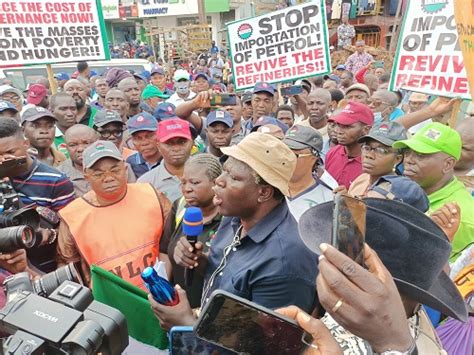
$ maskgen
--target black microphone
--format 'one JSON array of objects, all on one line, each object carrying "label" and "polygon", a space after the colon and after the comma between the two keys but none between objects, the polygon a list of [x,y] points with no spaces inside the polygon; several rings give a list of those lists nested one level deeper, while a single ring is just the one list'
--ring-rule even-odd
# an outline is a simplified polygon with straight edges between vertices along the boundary
[{"label": "black microphone", "polygon": [[[201,209],[197,207],[190,207],[185,209],[182,225],[182,230],[184,235],[186,235],[187,240],[192,246],[194,252],[194,247],[197,241],[198,236],[202,233],[203,229],[203,217]],[[188,287],[192,285],[194,274],[194,270],[185,268],[185,285]]]}]

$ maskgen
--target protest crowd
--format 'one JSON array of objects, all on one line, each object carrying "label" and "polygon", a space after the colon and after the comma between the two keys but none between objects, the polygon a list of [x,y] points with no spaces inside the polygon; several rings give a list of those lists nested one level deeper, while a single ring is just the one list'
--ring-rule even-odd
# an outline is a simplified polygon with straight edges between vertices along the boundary
[{"label": "protest crowd", "polygon": [[[133,72],[116,66],[92,73],[89,61],[78,61],[75,74],[56,73],[57,92],[53,93],[48,77],[38,79],[24,92],[7,79],[0,79],[0,177],[18,194],[20,205],[34,207],[40,214],[35,247],[0,253],[0,282],[25,270],[33,280],[73,262],[85,286],[95,289],[101,283],[99,268],[147,296],[143,300],[149,313],[126,315],[129,329],[155,326],[147,332],[164,336],[174,326],[195,326],[214,290],[223,290],[290,318],[310,336],[304,354],[472,354],[474,350],[474,106],[446,93],[430,94],[422,90],[392,89],[394,70],[368,53],[364,40],[356,40],[353,29],[344,18],[339,29],[338,50],[353,42],[356,51],[343,62],[332,62],[324,75],[307,75],[305,71],[316,69],[323,53],[299,57],[305,65],[292,67],[290,80],[259,80],[266,70],[214,44],[206,54],[196,53],[185,61],[167,62],[158,58],[149,71]],[[366,205],[365,238],[362,261],[352,258],[334,245],[335,200],[349,196]],[[178,303],[164,306],[150,294],[140,273],[152,266],[175,287]],[[145,43],[131,42],[110,48],[111,58],[148,58],[154,55]],[[193,244],[185,232],[186,211],[190,206],[201,209],[203,227]],[[157,350],[131,332],[130,354],[153,353]],[[274,346],[264,350],[254,343],[250,354],[285,353],[276,337]],[[9,303],[6,294],[0,291],[0,308]],[[190,349],[179,354],[209,353]],[[191,285],[185,280],[188,271],[194,277]],[[245,336],[246,332],[225,335],[221,337]],[[22,163],[6,164],[21,159]]]}]

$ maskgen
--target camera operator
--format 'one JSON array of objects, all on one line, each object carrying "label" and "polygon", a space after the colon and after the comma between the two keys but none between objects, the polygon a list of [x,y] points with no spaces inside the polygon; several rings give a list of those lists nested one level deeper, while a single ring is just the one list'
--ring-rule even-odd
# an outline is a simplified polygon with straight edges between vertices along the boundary
[{"label": "camera operator", "polygon": [[55,229],[60,220],[55,213],[74,199],[74,192],[72,184],[67,177],[55,169],[41,162],[28,154],[29,142],[24,136],[21,128],[14,119],[0,119],[0,178],[8,177],[13,188],[17,192],[23,206],[36,207],[42,217],[40,227],[36,231],[40,239],[39,243],[41,247],[28,250],[28,258],[33,265],[43,272],[48,272],[56,269],[55,254],[57,233]]}]

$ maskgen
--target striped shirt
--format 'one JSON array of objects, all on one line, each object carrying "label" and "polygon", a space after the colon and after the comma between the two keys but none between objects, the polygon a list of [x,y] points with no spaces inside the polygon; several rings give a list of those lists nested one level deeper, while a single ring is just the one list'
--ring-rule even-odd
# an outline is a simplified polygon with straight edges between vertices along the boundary
[{"label": "striped shirt", "polygon": [[30,170],[25,174],[12,179],[12,184],[14,189],[18,194],[21,200],[24,205],[31,205],[47,207],[55,211],[59,210],[75,199],[73,184],[67,177],[56,169],[36,160],[38,159],[33,159],[33,164]]}]

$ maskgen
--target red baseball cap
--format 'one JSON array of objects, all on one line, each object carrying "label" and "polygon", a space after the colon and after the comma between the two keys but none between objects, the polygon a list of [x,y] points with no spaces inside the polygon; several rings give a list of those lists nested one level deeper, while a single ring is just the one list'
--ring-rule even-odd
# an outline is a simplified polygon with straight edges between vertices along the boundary
[{"label": "red baseball cap", "polygon": [[343,109],[340,113],[336,115],[329,118],[329,121],[333,121],[339,124],[344,125],[349,125],[353,124],[357,122],[361,122],[370,126],[372,126],[374,122],[374,116],[372,111],[367,105],[353,101],[349,101],[349,102]]},{"label": "red baseball cap", "polygon": [[157,133],[158,138],[160,142],[165,142],[173,138],[180,137],[192,140],[192,137],[189,122],[181,119],[168,119],[159,122]]},{"label": "red baseball cap", "polygon": [[27,103],[35,105],[37,105],[48,95],[48,91],[46,87],[44,85],[38,84],[34,84],[30,86],[28,90]]}]

